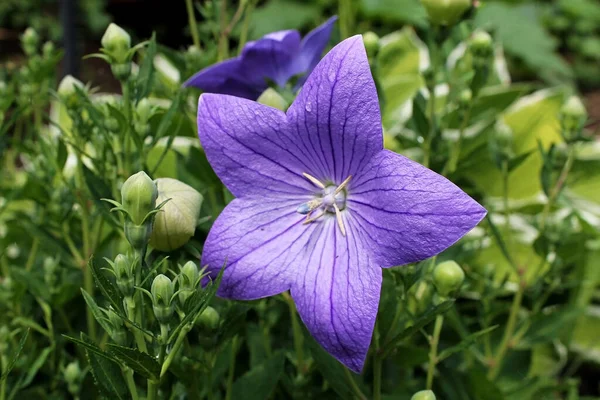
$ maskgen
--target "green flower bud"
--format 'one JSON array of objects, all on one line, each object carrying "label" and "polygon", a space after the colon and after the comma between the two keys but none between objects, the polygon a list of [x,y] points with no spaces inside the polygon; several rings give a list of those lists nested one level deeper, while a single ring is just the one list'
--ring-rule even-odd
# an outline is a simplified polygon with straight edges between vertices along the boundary
[{"label": "green flower bud", "polygon": [[43,57],[47,59],[53,56],[56,50],[56,48],[53,42],[49,41],[48,41],[44,43],[42,50]]},{"label": "green flower bud", "polygon": [[429,390],[424,390],[416,393],[411,397],[411,400],[436,400],[436,397],[433,391]]},{"label": "green flower bud", "polygon": [[471,0],[420,0],[426,10],[430,20],[435,25],[454,25],[466,11],[470,8],[472,3]]},{"label": "green flower bud", "polygon": [[214,308],[207,306],[205,310],[199,316],[196,321],[196,326],[197,326],[210,332],[214,332],[218,328],[220,321],[220,317],[218,312]]},{"label": "green flower bud", "polygon": [[111,264],[112,268],[116,278],[116,282],[119,289],[124,296],[129,297],[133,295],[135,288],[134,289],[135,283],[135,262],[128,257],[120,253]]},{"label": "green flower bud", "polygon": [[29,27],[24,32],[21,37],[21,41],[24,52],[29,56],[33,55],[36,51],[39,44],[40,40],[38,33],[33,28]]},{"label": "green flower bud", "polygon": [[468,45],[470,50],[475,57],[487,58],[491,56],[493,52],[493,39],[488,33],[484,31],[479,30],[474,32],[469,40]]},{"label": "green flower bud", "polygon": [[77,361],[73,361],[66,366],[64,370],[64,378],[69,386],[74,384],[78,385],[81,380],[82,376],[82,372],[78,362]]},{"label": "green flower bud", "polygon": [[364,44],[368,57],[371,58],[375,57],[379,51],[380,48],[379,37],[377,34],[371,31],[368,31],[362,35]]},{"label": "green flower bud", "polygon": [[154,226],[150,240],[150,245],[156,249],[162,251],[171,251],[184,246],[194,234],[198,220],[203,197],[193,188],[175,179],[167,178],[160,178],[156,180],[159,194],[156,201],[157,205],[169,200],[156,215]]},{"label": "green flower bud", "polygon": [[123,346],[128,346],[128,334],[124,326],[123,320],[118,316],[111,306],[109,309],[105,311],[108,321],[111,326],[111,330],[112,331],[108,332],[112,340],[117,344]]},{"label": "green flower bud", "polygon": [[120,127],[119,123],[117,119],[113,117],[106,117],[104,120],[104,125],[107,130],[111,132],[118,132],[118,131]]},{"label": "green flower bud", "polygon": [[511,155],[514,137],[512,129],[505,123],[501,121],[498,121],[495,126],[493,133],[493,140],[498,150],[503,153]]},{"label": "green flower bud", "polygon": [[472,101],[473,95],[471,90],[469,89],[465,89],[460,92],[460,93],[458,97],[458,103],[459,107],[464,108],[468,108]]},{"label": "green flower bud", "polygon": [[126,238],[132,247],[133,249],[140,250],[144,249],[148,245],[152,232],[152,221],[147,221],[141,225],[137,225],[130,221],[126,221],[124,228]]},{"label": "green flower bud", "polygon": [[77,104],[78,100],[76,89],[78,88],[83,90],[85,89],[83,83],[70,75],[66,75],[61,81],[58,87],[57,92],[59,97],[65,104],[68,108],[72,108]]},{"label": "green flower bud", "polygon": [[116,63],[123,63],[128,60],[129,54],[128,54],[131,47],[131,36],[123,29],[114,23],[110,23],[101,40],[101,44],[105,53],[109,55]]},{"label": "green flower bud", "polygon": [[174,286],[172,281],[166,276],[160,273],[154,280],[151,286],[151,291],[154,313],[160,324],[168,324],[173,315],[174,309],[172,298],[174,294]]},{"label": "green flower bud", "polygon": [[433,272],[433,282],[439,294],[443,296],[448,296],[456,293],[460,289],[465,277],[463,270],[455,261],[445,261],[436,266]]},{"label": "green flower bud", "polygon": [[132,222],[136,225],[141,225],[148,213],[154,210],[158,192],[157,185],[143,170],[127,178],[121,189],[122,205],[127,212]]},{"label": "green flower bud", "polygon": [[188,261],[181,269],[178,278],[177,278],[179,286],[179,295],[178,293],[180,307],[184,307],[185,303],[189,297],[193,295],[196,289],[199,282],[200,273],[196,264],[192,261]]},{"label": "green flower bud", "polygon": [[572,96],[562,105],[559,116],[561,124],[564,138],[568,141],[577,136],[583,127],[587,119],[588,115],[585,107],[580,98],[576,96]]},{"label": "green flower bud", "polygon": [[287,109],[288,105],[285,99],[275,90],[271,88],[268,88],[261,94],[257,100],[257,102],[277,109],[283,111]]},{"label": "green flower bud", "polygon": [[147,98],[143,98],[143,99],[139,101],[136,107],[137,118],[141,121],[148,121],[152,116],[154,114],[155,108],[150,102]]},{"label": "green flower bud", "polygon": [[132,67],[131,62],[125,61],[126,62],[119,63],[115,63],[111,65],[111,70],[116,79],[120,81],[126,81],[130,76]]},{"label": "green flower bud", "polygon": [[187,68],[194,71],[202,64],[202,52],[195,46],[189,46],[186,53],[184,55]]}]

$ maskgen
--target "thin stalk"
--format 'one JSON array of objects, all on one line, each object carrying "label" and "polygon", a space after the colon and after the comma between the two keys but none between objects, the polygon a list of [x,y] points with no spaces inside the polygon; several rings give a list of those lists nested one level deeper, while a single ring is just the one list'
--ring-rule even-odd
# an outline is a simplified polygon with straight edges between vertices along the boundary
[{"label": "thin stalk", "polygon": [[26,264],[25,269],[27,271],[31,271],[32,268],[34,263],[37,256],[37,253],[39,249],[40,242],[38,236],[33,239],[32,247],[29,254]]},{"label": "thin stalk", "polygon": [[357,399],[364,400],[368,399],[367,398],[361,391],[349,370],[345,367],[344,368],[344,372],[348,382]]},{"label": "thin stalk", "polygon": [[[169,332],[169,326],[161,323],[160,328],[160,346],[158,358],[158,363],[162,366],[164,362],[165,358],[167,343],[168,336]],[[157,398],[159,383],[160,385],[160,378],[157,380],[148,379],[147,382],[148,393],[147,400],[153,400]]]},{"label": "thin stalk", "polygon": [[433,336],[431,341],[429,357],[429,363],[427,372],[426,385],[426,389],[432,390],[435,369],[437,362],[437,353],[439,342],[439,340],[444,320],[444,316],[438,315],[435,321]]},{"label": "thin stalk", "polygon": [[511,246],[512,236],[510,222],[510,212],[508,199],[509,197],[509,178],[508,161],[504,160],[502,163],[503,190],[503,211],[505,222],[505,231],[508,245]]},{"label": "thin stalk", "polygon": [[378,325],[376,321],[374,332],[374,346],[375,348],[373,360],[373,400],[381,400],[382,365],[384,356],[381,353],[378,330]]},{"label": "thin stalk", "polygon": [[571,146],[567,155],[567,159],[555,186],[554,187],[551,192],[547,203],[546,203],[542,212],[542,219],[540,223],[540,232],[544,231],[550,211],[563,187],[565,183],[574,161],[575,155],[575,151],[574,146]]},{"label": "thin stalk", "polygon": [[[431,82],[428,82],[428,89],[430,95],[428,105],[428,115],[430,127],[427,137],[425,139],[423,151],[424,155],[423,163],[425,167],[429,167],[431,155],[431,149],[434,136],[436,132],[436,98],[435,93],[437,72],[439,67],[439,50],[434,38],[430,37],[429,46],[431,57]],[[431,34],[436,35],[436,31]]]},{"label": "thin stalk", "polygon": [[[132,326],[130,331],[133,333],[134,339],[139,350],[143,352],[148,353],[147,347],[143,333],[136,328]],[[125,300],[127,310],[127,316],[131,321],[135,321],[137,312],[136,308],[135,299],[132,297],[126,297]]]},{"label": "thin stalk", "polygon": [[126,383],[130,392],[132,400],[138,400],[139,398],[136,385],[133,376],[134,375],[133,371],[129,368],[124,367],[123,370],[123,375],[124,375],[126,379]]},{"label": "thin stalk", "polygon": [[234,379],[237,349],[238,339],[237,334],[232,340],[230,357],[229,364],[229,368],[227,380],[227,384],[226,395],[225,400],[231,400],[232,388]]},{"label": "thin stalk", "polygon": [[352,22],[353,17],[352,6],[352,0],[339,0],[339,5],[338,7],[340,19],[340,33],[342,39],[348,38],[351,34],[352,30]]},{"label": "thin stalk", "polygon": [[248,0],[248,5],[247,3],[246,11],[242,25],[239,41],[238,48],[238,54],[241,52],[247,41],[248,34],[251,16],[253,10],[255,6],[256,0]]},{"label": "thin stalk", "polygon": [[503,337],[496,354],[493,365],[488,374],[488,379],[493,380],[498,376],[502,365],[502,362],[512,341],[516,325],[518,314],[522,303],[524,292],[526,288],[526,284],[522,277],[521,278],[518,289],[513,301],[510,311],[508,320]]},{"label": "thin stalk", "polygon": [[443,175],[447,174],[452,173],[456,170],[460,156],[461,149],[464,137],[464,132],[469,122],[472,108],[470,104],[459,127],[459,136],[457,141],[452,148],[451,155],[444,169]]},{"label": "thin stalk", "polygon": [[228,46],[229,48],[228,38],[225,34],[227,27],[227,0],[220,0],[219,22],[220,26],[220,35],[218,45],[218,61],[222,61],[226,59],[228,55]]},{"label": "thin stalk", "polygon": [[131,170],[130,159],[129,161],[131,143],[132,139],[130,136],[133,134],[132,129],[133,124],[132,117],[131,98],[131,94],[128,81],[122,81],[121,83],[125,113],[126,123],[127,121],[127,127],[124,133],[123,138],[124,141],[123,146],[123,169],[125,177],[129,176]]},{"label": "thin stalk", "polygon": [[294,346],[296,354],[297,368],[299,374],[302,375],[304,374],[304,363],[303,344],[304,338],[302,330],[297,317],[296,308],[292,298],[287,292],[283,292],[283,296],[289,307],[291,321],[292,323],[293,336]]},{"label": "thin stalk", "polygon": [[201,43],[199,37],[197,23],[194,10],[193,4],[193,0],[186,0],[186,7],[188,16],[188,20],[194,45],[198,50],[201,50]]},{"label": "thin stalk", "polygon": [[188,324],[180,330],[180,332],[171,350],[162,365],[161,372],[161,378],[167,372],[171,364],[178,352],[182,345],[187,334],[192,328],[194,324]]}]

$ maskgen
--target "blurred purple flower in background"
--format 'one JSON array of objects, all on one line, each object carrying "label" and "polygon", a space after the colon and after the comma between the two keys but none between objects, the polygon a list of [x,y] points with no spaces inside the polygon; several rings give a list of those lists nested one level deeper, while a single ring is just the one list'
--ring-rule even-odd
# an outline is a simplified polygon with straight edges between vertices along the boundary
[{"label": "blurred purple flower in background", "polygon": [[302,319],[315,339],[329,352],[353,371],[361,371],[370,344],[379,301],[383,269],[426,259],[446,249],[474,227],[485,216],[486,210],[447,179],[411,160],[383,149],[381,119],[377,95],[361,36],[355,36],[340,43],[317,65],[287,113],[247,100],[229,96],[205,94],[200,97],[198,112],[199,135],[209,161],[220,178],[236,197],[216,220],[205,243],[202,262],[214,275],[226,264],[219,295],[240,300],[251,300],[290,291]]},{"label": "blurred purple flower in background", "polygon": [[293,76],[302,75],[295,86],[299,87],[318,63],[328,42],[337,17],[334,16],[320,26],[309,33],[301,40],[300,33],[295,30],[278,31],[266,35],[260,39],[247,43],[242,50],[241,55],[206,68],[197,73],[183,84],[187,87],[195,87],[209,93],[227,94],[249,99],[256,100],[264,90],[268,89],[268,79],[282,89]]}]

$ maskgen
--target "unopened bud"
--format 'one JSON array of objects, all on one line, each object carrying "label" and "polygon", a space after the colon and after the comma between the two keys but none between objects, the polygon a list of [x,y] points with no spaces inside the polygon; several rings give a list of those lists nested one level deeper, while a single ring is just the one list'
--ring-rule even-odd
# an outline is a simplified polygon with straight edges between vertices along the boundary
[{"label": "unopened bud", "polygon": [[112,340],[117,344],[125,347],[128,343],[128,337],[126,329],[125,331],[123,320],[116,313],[112,308],[112,307],[105,311],[107,316],[110,326],[111,324],[111,330],[112,331],[108,332]]},{"label": "unopened bud", "polygon": [[379,51],[380,47],[379,37],[375,32],[369,31],[362,35],[364,44],[368,57],[371,58],[375,57]]},{"label": "unopened bud", "polygon": [[455,261],[445,261],[436,266],[433,272],[433,282],[439,294],[443,296],[448,296],[456,293],[460,289],[465,277],[463,270]]},{"label": "unopened bud", "polygon": [[495,126],[493,133],[493,140],[498,150],[504,153],[510,153],[512,149],[513,144],[514,136],[512,128],[502,121],[498,121]]},{"label": "unopened bud", "polygon": [[109,55],[116,63],[123,63],[128,60],[129,54],[128,54],[131,47],[131,36],[123,29],[114,23],[110,23],[101,40],[101,44],[105,53]]},{"label": "unopened bud", "polygon": [[424,390],[416,393],[411,397],[411,400],[436,400],[436,397],[433,391],[429,390]]},{"label": "unopened bud", "polygon": [[134,292],[135,280],[134,272],[135,267],[135,263],[129,258],[122,254],[118,254],[112,264],[114,273],[116,277],[116,282],[119,289],[123,295],[127,297],[132,296]]},{"label": "unopened bud", "polygon": [[277,91],[272,88],[268,88],[261,94],[257,100],[258,103],[266,105],[277,109],[283,111],[287,109],[288,105],[286,101]]},{"label": "unopened bud", "polygon": [[174,292],[174,286],[172,281],[166,276],[160,273],[154,280],[151,286],[151,290],[154,314],[160,324],[168,324],[172,317],[174,310],[172,299]]},{"label": "unopened bud", "polygon": [[181,268],[180,273],[177,279],[179,286],[179,295],[178,293],[180,307],[184,307],[187,299],[193,295],[196,289],[199,282],[200,274],[197,265],[193,261],[189,261]]},{"label": "unopened bud", "polygon": [[462,109],[467,108],[471,104],[473,95],[471,90],[469,89],[465,89],[460,92],[460,93],[458,97],[458,103],[459,107],[464,108]]},{"label": "unopened bud", "polygon": [[194,234],[200,213],[201,204],[203,199],[201,194],[190,186],[172,178],[158,178],[156,182],[158,189],[158,197],[156,201],[157,205],[167,201],[157,214],[155,220],[150,241],[150,245],[156,249],[162,251],[172,251],[185,245]]},{"label": "unopened bud", "polygon": [[69,388],[69,391],[73,394],[79,393],[79,387],[81,380],[82,376],[82,372],[78,362],[77,361],[73,361],[66,366],[64,370],[64,378]]},{"label": "unopened bud", "polygon": [[46,58],[47,59],[54,55],[56,49],[54,43],[50,41],[46,41],[48,42],[45,42],[42,49],[42,53],[45,59]]},{"label": "unopened bud", "polygon": [[430,20],[435,25],[454,25],[460,18],[471,6],[471,0],[420,0],[426,10]]},{"label": "unopened bud", "polygon": [[122,206],[127,212],[132,222],[136,225],[141,225],[144,220],[149,213],[154,210],[157,197],[158,197],[158,190],[155,183],[143,170],[127,178],[121,188]]},{"label": "unopened bud", "polygon": [[475,57],[487,58],[491,56],[493,52],[493,39],[487,32],[480,30],[474,32],[469,40],[468,45],[470,50]]},{"label": "unopened bud", "polygon": [[580,98],[576,96],[571,96],[563,105],[560,111],[560,119],[563,135],[567,141],[578,135],[587,120],[588,114]]},{"label": "unopened bud", "polygon": [[125,81],[130,77],[131,73],[132,66],[131,62],[125,61],[126,62],[119,63],[115,63],[111,65],[111,70],[116,79],[120,81]]},{"label": "unopened bud", "polygon": [[218,328],[220,321],[220,317],[218,312],[214,308],[207,306],[206,308],[200,315],[196,321],[197,326],[210,332],[214,332]]},{"label": "unopened bud", "polygon": [[82,82],[70,75],[66,75],[61,81],[58,87],[57,92],[60,99],[64,102],[67,107],[71,108],[76,104],[78,100],[77,93],[77,89],[84,90],[84,86]]},{"label": "unopened bud", "polygon": [[30,27],[25,30],[21,37],[21,40],[24,52],[29,56],[33,55],[36,51],[39,44],[40,39],[38,33],[32,28]]}]

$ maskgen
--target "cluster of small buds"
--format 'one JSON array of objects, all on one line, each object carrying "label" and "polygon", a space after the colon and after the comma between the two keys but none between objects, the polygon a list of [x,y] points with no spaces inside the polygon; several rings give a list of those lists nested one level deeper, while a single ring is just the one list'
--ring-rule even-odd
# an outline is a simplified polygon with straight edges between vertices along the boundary
[{"label": "cluster of small buds", "polygon": [[457,23],[461,17],[472,5],[472,0],[420,0],[424,7],[432,24],[437,25],[451,26]]},{"label": "cluster of small buds", "polygon": [[434,268],[433,275],[433,280],[437,293],[444,298],[454,296],[457,294],[464,281],[465,275],[463,269],[454,261],[446,261],[439,264]]},{"label": "cluster of small buds", "polygon": [[436,400],[436,397],[433,391],[429,390],[423,390],[414,394],[411,398],[411,400]]},{"label": "cluster of small buds", "polygon": [[101,50],[108,58],[113,74],[118,80],[123,81],[127,80],[131,73],[131,61],[134,51],[131,46],[131,36],[123,29],[114,23],[110,23],[101,40],[102,49]]},{"label": "cluster of small buds", "polygon": [[73,361],[66,366],[63,373],[64,378],[69,392],[73,397],[77,398],[81,389],[81,385],[84,375],[79,365],[78,361]]},{"label": "cluster of small buds", "polygon": [[125,328],[123,321],[111,307],[109,309],[103,310],[105,313],[107,318],[107,322],[110,326],[109,332],[107,332],[113,341],[117,344],[123,346],[127,346],[128,342],[129,342],[127,330]]},{"label": "cluster of small buds", "polygon": [[567,100],[561,107],[559,117],[561,125],[561,133],[565,142],[571,142],[580,139],[582,135],[582,131],[588,116],[586,109],[580,98],[576,96],[570,96]]},{"label": "cluster of small buds", "polygon": [[126,255],[120,254],[116,256],[115,261],[104,259],[109,263],[116,278],[116,284],[122,294],[126,297],[132,297],[135,291],[135,267],[137,262]]},{"label": "cluster of small buds", "polygon": [[150,293],[154,315],[160,324],[164,325],[168,325],[173,316],[174,310],[174,303],[175,295],[174,284],[167,276],[160,274],[155,277],[152,283]]},{"label": "cluster of small buds", "polygon": [[177,278],[178,288],[178,292],[179,306],[183,309],[187,300],[194,294],[197,289],[200,282],[201,276],[200,272],[195,262],[189,261],[180,268],[180,273]]}]

